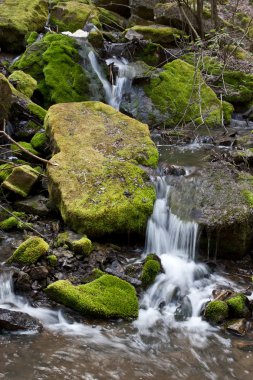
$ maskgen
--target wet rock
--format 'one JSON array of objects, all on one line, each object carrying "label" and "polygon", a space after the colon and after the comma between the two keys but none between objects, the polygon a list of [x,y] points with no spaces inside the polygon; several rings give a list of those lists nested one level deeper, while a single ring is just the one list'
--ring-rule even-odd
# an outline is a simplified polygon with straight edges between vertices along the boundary
[{"label": "wet rock", "polygon": [[231,320],[225,324],[225,329],[230,332],[237,335],[243,336],[245,335],[247,330],[246,323],[246,319],[242,318],[242,319]]},{"label": "wet rock", "polygon": [[32,281],[28,273],[27,273],[23,271],[19,271],[14,277],[14,281],[15,289],[17,290],[24,291],[28,291],[31,289]]},{"label": "wet rock", "polygon": [[178,306],[175,312],[174,316],[177,321],[184,321],[191,317],[192,315],[192,305],[190,300],[189,297],[185,296],[182,301],[180,306]]},{"label": "wet rock", "polygon": [[38,215],[44,217],[49,215],[50,211],[48,207],[48,198],[45,197],[41,195],[37,195],[35,196],[27,198],[29,199],[22,200],[15,202],[15,208],[18,210],[23,211],[28,214]]},{"label": "wet rock", "polygon": [[173,165],[166,164],[162,164],[161,166],[162,174],[165,175],[170,175],[181,176],[186,174],[186,170],[182,167],[177,166]]},{"label": "wet rock", "polygon": [[32,280],[39,280],[46,279],[48,275],[49,271],[48,270],[45,266],[38,266],[30,269],[29,274]]},{"label": "wet rock", "polygon": [[43,328],[42,323],[37,320],[29,315],[25,313],[20,312],[11,310],[3,309],[0,308],[0,330],[13,331],[30,331],[41,332]]}]

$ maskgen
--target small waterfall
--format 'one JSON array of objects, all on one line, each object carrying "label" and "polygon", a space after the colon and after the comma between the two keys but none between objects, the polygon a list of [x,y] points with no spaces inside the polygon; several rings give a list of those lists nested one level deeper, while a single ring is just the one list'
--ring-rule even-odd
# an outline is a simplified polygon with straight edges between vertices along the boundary
[{"label": "small waterfall", "polygon": [[115,67],[117,71],[115,82],[112,78],[112,84],[108,81],[104,74],[102,69],[98,62],[97,58],[93,50],[90,50],[88,56],[92,67],[97,76],[102,84],[105,92],[106,102],[117,110],[119,110],[122,100],[125,94],[129,93],[131,89],[133,79],[135,75],[135,70],[129,65],[127,60],[123,58],[119,59],[114,57],[106,60],[106,64],[112,67],[112,72]]},{"label": "small waterfall", "polygon": [[3,272],[0,267],[0,305],[8,303],[12,303],[14,295],[13,288],[12,273],[13,272],[5,270]]},{"label": "small waterfall", "polygon": [[183,321],[196,328],[197,325],[208,326],[199,316],[203,303],[208,301],[215,283],[219,282],[218,276],[215,278],[209,274],[208,268],[203,264],[194,262],[195,257],[198,226],[195,222],[183,221],[171,211],[168,203],[171,187],[167,182],[165,177],[157,177],[156,184],[157,199],[154,205],[153,213],[148,222],[146,237],[145,255],[151,253],[155,253],[160,257],[164,272],[157,276],[155,283],[146,291],[141,301],[141,308],[138,320],[134,323],[141,333],[148,333],[150,328],[159,321],[163,322],[164,326],[172,326]]}]

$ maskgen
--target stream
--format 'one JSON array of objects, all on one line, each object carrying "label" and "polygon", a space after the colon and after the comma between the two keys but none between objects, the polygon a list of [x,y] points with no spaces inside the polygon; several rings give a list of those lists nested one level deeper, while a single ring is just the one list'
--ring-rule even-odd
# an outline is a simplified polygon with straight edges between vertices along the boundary
[{"label": "stream", "polygon": [[[141,253],[142,258],[151,253],[155,253],[160,257],[164,271],[156,279],[155,283],[145,292],[140,300],[140,310],[138,319],[132,322],[114,321],[101,321],[76,318],[66,309],[51,309],[44,307],[33,307],[25,297],[14,294],[12,280],[12,271],[0,267],[0,308],[22,311],[40,320],[44,327],[42,333],[8,333],[0,335],[0,379],[52,380],[56,379],[87,380],[120,379],[118,380],[167,379],[224,379],[251,379],[253,370],[253,344],[250,350],[244,351],[244,343],[253,341],[253,331],[247,335],[247,339],[234,336],[222,331],[203,320],[200,315],[203,305],[209,300],[213,290],[217,285],[242,290],[247,286],[242,280],[237,282],[238,278],[226,275],[218,265],[215,271],[211,271],[205,263],[198,261],[198,225],[190,219],[190,215],[183,221],[170,207],[170,195],[173,191],[173,176],[156,175],[153,179],[157,194],[153,212],[147,225],[146,242]],[[117,74],[112,84],[105,76],[94,52],[89,50],[86,55],[95,74],[103,87],[106,101],[118,110],[125,94],[129,93],[135,73],[127,60],[120,57],[112,57],[106,60],[107,65],[113,65],[117,70]],[[187,193],[187,181],[203,164],[202,159],[206,152],[205,146],[199,142],[182,148],[158,143],[162,161],[183,166],[186,172],[184,189]],[[3,238],[0,242],[0,246],[3,251],[8,241]],[[136,252],[136,263],[140,258],[140,253]],[[5,257],[1,256],[0,261],[4,261]]]}]

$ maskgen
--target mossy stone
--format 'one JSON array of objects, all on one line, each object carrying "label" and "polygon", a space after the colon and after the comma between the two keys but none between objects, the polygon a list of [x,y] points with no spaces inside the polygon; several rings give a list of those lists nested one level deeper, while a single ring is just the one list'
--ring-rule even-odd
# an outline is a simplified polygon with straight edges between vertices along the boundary
[{"label": "mossy stone", "polygon": [[19,145],[27,151],[30,152],[28,153],[23,150],[18,146],[15,144],[11,144],[11,149],[14,155],[16,155],[22,159],[26,160],[30,160],[33,158],[28,154],[30,153],[37,156],[39,156],[40,155],[38,151],[34,149],[31,143],[25,142],[18,142]]},{"label": "mossy stone", "polygon": [[38,32],[32,31],[34,32],[29,33],[26,39],[26,42],[28,46],[35,42],[37,40],[38,36]]},{"label": "mossy stone", "polygon": [[28,74],[20,70],[21,71],[14,71],[8,78],[9,82],[13,84],[15,88],[29,98],[31,98],[37,86],[37,81]]},{"label": "mossy stone", "polygon": [[20,0],[16,1],[10,0],[2,0],[0,3],[0,44],[3,51],[18,52],[22,50],[25,46],[25,37],[30,31],[42,31],[48,16],[48,2],[45,0]]},{"label": "mossy stone", "polygon": [[33,137],[30,142],[33,148],[38,151],[42,152],[46,147],[47,143],[48,142],[47,137],[45,132],[37,132]]},{"label": "mossy stone", "polygon": [[138,301],[134,287],[125,281],[111,275],[106,274],[93,281],[84,285],[74,286],[68,281],[64,280],[61,280],[49,285],[45,290],[49,297],[56,301],[77,311],[84,315],[90,315],[94,317],[105,318],[121,318],[125,319],[136,318],[138,315]]},{"label": "mossy stone", "polygon": [[84,237],[79,240],[76,240],[72,242],[72,248],[75,253],[84,255],[88,255],[92,252],[93,246],[91,240],[86,237]]},{"label": "mossy stone", "polygon": [[172,43],[173,43],[182,36],[182,32],[178,29],[166,26],[152,25],[145,26],[139,25],[135,26],[125,31],[127,32],[132,30],[142,35],[144,40],[148,40],[154,43],[157,43],[163,46],[168,46]]},{"label": "mossy stone", "polygon": [[229,313],[231,316],[232,317],[241,318],[245,317],[249,317],[250,314],[248,309],[246,305],[247,299],[247,297],[243,294],[239,294],[241,293],[237,294],[226,301],[227,304],[229,309]]},{"label": "mossy stone", "polygon": [[217,300],[215,301],[213,301],[209,302],[205,310],[205,318],[209,321],[214,323],[218,323],[223,321],[228,317],[229,313],[229,309],[227,303],[223,301]]},{"label": "mossy stone", "polygon": [[199,70],[194,68],[193,66],[181,60],[178,59],[163,66],[163,70],[152,78],[150,84],[145,86],[146,93],[151,99],[155,106],[162,112],[168,115],[166,124],[171,127],[178,124],[182,125],[194,122],[198,125],[203,124],[213,127],[221,125],[223,117],[226,124],[230,122],[233,108],[229,103],[222,104],[214,92],[204,81]]},{"label": "mossy stone", "polygon": [[157,260],[156,255],[152,254],[149,254],[146,258],[142,270],[140,277],[142,284],[145,288],[153,284],[154,283],[157,276],[161,271],[161,266],[159,261]]},{"label": "mossy stone", "polygon": [[2,187],[18,195],[23,197],[27,197],[36,181],[38,180],[39,174],[37,171],[28,165],[20,165],[22,166],[15,167],[12,171],[12,172],[5,180],[2,184]]},{"label": "mossy stone", "polygon": [[0,182],[3,182],[11,173],[15,166],[11,163],[8,163],[0,165]]},{"label": "mossy stone", "polygon": [[0,229],[6,231],[8,231],[14,229],[21,229],[21,230],[27,227],[27,223],[22,222],[20,219],[25,217],[25,213],[21,212],[13,212],[11,216],[4,220],[0,222]]},{"label": "mossy stone", "polygon": [[47,259],[48,261],[50,266],[55,267],[57,264],[58,260],[56,255],[49,255],[48,257],[47,255]]},{"label": "mossy stone", "polygon": [[57,206],[61,213],[63,219],[76,233],[87,234],[90,238],[112,234],[125,234],[129,232],[144,234],[148,218],[152,212],[155,198],[155,191],[144,168],[156,167],[158,159],[158,152],[150,137],[148,126],[126,116],[109,106],[99,102],[84,102],[80,103],[59,104],[52,106],[49,110],[46,118],[45,127],[53,147],[57,147],[55,154],[52,158],[59,166],[48,165],[49,187],[49,192],[51,199]]},{"label": "mossy stone", "polygon": [[49,247],[48,243],[43,240],[42,238],[33,236],[29,238],[18,247],[13,254],[7,261],[8,264],[14,263],[18,263],[26,265],[33,264],[37,262],[41,256],[45,255],[49,248]]}]

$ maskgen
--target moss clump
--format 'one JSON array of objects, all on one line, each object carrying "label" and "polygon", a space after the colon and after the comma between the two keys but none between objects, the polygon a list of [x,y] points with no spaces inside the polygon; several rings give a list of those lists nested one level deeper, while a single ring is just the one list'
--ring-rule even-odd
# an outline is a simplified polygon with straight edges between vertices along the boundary
[{"label": "moss clump", "polygon": [[61,103],[87,100],[89,91],[89,84],[88,75],[79,64],[80,57],[79,56],[77,44],[75,40],[67,36],[56,34],[52,34],[48,33],[43,39],[35,43],[30,47],[26,51],[20,58],[20,59],[13,64],[12,69],[18,69],[28,73],[38,81],[38,88],[44,99],[45,108],[55,103]]},{"label": "moss clump", "polygon": [[47,142],[47,137],[45,132],[37,132],[33,137],[30,142],[33,148],[38,151],[42,152],[46,147],[48,140]]},{"label": "moss clump", "polygon": [[164,46],[167,46],[174,42],[182,36],[182,31],[179,30],[175,28],[169,27],[161,27],[156,25],[148,26],[142,26],[138,25],[126,30],[126,32],[132,30],[142,35],[144,40],[149,40],[154,43],[157,43]]},{"label": "moss clump", "polygon": [[42,238],[38,237],[30,237],[17,248],[13,254],[8,260],[7,263],[11,264],[12,263],[18,263],[26,265],[33,264],[37,262],[41,256],[45,255],[49,248],[49,246]]},{"label": "moss clump", "polygon": [[28,108],[31,113],[32,114],[37,117],[37,118],[43,122],[46,115],[46,113],[47,111],[43,108],[36,104],[32,102],[33,103],[29,103]]},{"label": "moss clump", "polygon": [[5,163],[7,164],[0,165],[0,182],[2,182],[10,175],[12,171],[15,166],[14,165],[10,163]]},{"label": "moss clump", "polygon": [[158,76],[154,76],[151,80],[150,84],[145,87],[146,92],[153,102],[155,106],[163,112],[168,114],[167,125],[172,126],[193,122],[200,124],[205,124],[212,127],[221,125],[223,111],[225,122],[230,122],[233,107],[226,104],[222,107],[221,103],[211,88],[207,86],[202,77],[199,70],[195,71],[195,67],[178,59],[165,65],[162,72]]},{"label": "moss clump", "polygon": [[30,192],[32,187],[38,179],[39,175],[38,171],[37,171],[28,165],[23,165],[21,166],[15,167],[12,171],[12,172],[5,180],[2,184],[2,187],[14,193],[23,197],[27,197]]},{"label": "moss clump", "polygon": [[26,42],[28,46],[32,44],[36,41],[38,37],[38,33],[34,31],[30,33],[29,33],[26,39]]},{"label": "moss clump", "polygon": [[245,317],[245,312],[247,315],[248,311],[248,310],[246,306],[247,297],[245,295],[241,294],[237,294],[226,301],[227,304],[229,309],[229,315],[230,313],[232,317],[239,317],[237,318]]},{"label": "moss clump", "polygon": [[155,195],[155,191],[146,172],[139,164],[157,166],[158,153],[154,144],[151,140],[147,126],[116,111],[110,106],[97,102],[80,103],[60,104],[50,108],[46,120],[46,130],[58,152],[52,159],[58,163],[58,167],[48,166],[50,197],[58,207],[65,222],[76,232],[86,234],[90,237],[97,237],[112,233],[121,233],[132,232],[141,234],[145,231],[147,219],[152,212]]},{"label": "moss clump", "polygon": [[[17,155],[25,160],[27,159],[27,160],[31,159],[31,156],[27,153],[21,149],[21,148],[14,144],[11,144],[11,149],[14,155]],[[39,156],[39,152],[33,148],[32,144],[27,142],[18,142],[21,147],[25,149],[29,152],[35,155]]]},{"label": "moss clump", "polygon": [[0,45],[3,50],[12,52],[21,51],[25,45],[25,37],[29,32],[42,30],[46,22],[48,15],[48,5],[46,0],[21,0],[17,1],[9,0],[0,1]]},{"label": "moss clump", "polygon": [[92,252],[93,248],[93,246],[91,240],[86,237],[84,237],[79,240],[76,240],[72,242],[72,248],[75,253],[84,255],[88,255]]},{"label": "moss clump", "polygon": [[56,255],[51,255],[47,256],[47,259],[50,266],[55,267],[57,264],[58,260]]},{"label": "moss clump", "polygon": [[54,244],[56,246],[54,247],[59,247],[66,246],[70,248],[72,243],[72,241],[70,237],[68,232],[66,230],[65,232],[59,233],[56,240]]},{"label": "moss clump", "polygon": [[19,219],[21,219],[25,217],[25,213],[21,212],[12,212],[13,216],[11,216],[8,218],[0,222],[0,229],[6,231],[8,231],[14,229],[21,229],[21,230],[25,229],[28,225],[28,224]]},{"label": "moss clump", "polygon": [[161,266],[155,255],[149,254],[151,255],[148,255],[143,266],[140,278],[144,287],[147,287],[153,284],[157,275],[159,274],[161,270]]},{"label": "moss clump", "polygon": [[110,275],[106,274],[91,282],[83,285],[73,286],[69,281],[61,280],[49,285],[46,289],[46,293],[54,300],[79,312],[84,315],[89,315],[102,318],[125,318],[123,319],[136,318],[138,315],[138,301],[134,287],[125,281]]},{"label": "moss clump", "polygon": [[14,71],[9,77],[8,79],[14,86],[19,91],[29,98],[31,98],[35,89],[36,89],[37,85],[37,81],[28,74],[27,74],[22,71]]},{"label": "moss clump", "polygon": [[209,302],[205,310],[205,316],[207,320],[214,323],[218,323],[223,321],[224,320],[228,317],[228,311],[229,311],[227,303],[223,301],[217,300],[218,301],[213,301]]}]

